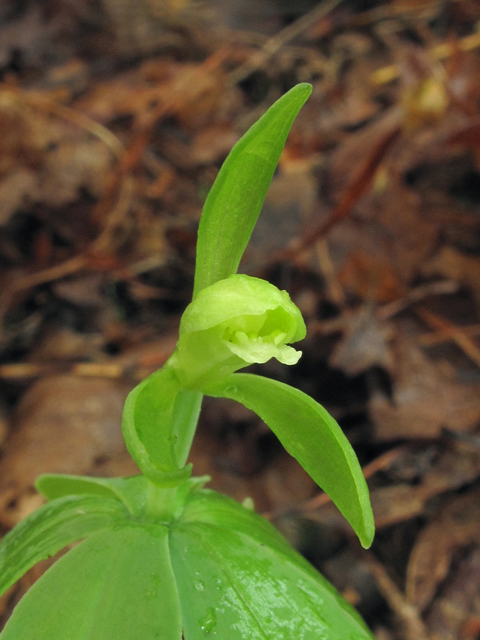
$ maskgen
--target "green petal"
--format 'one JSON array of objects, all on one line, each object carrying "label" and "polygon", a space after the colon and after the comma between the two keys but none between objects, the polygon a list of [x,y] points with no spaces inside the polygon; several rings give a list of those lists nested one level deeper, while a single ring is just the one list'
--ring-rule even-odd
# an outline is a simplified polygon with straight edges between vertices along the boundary
[{"label": "green petal", "polygon": [[109,529],[129,518],[128,511],[122,503],[116,500],[98,496],[82,496],[64,497],[42,506],[22,521],[4,537],[0,545],[0,594],[3,592],[39,561],[52,556],[69,544],[101,530]]},{"label": "green petal", "polygon": [[54,564],[35,584],[20,601],[0,637],[1,640],[149,640],[181,640],[182,635],[179,603],[168,548],[168,531],[166,527],[141,525],[121,528],[96,534],[74,548]]},{"label": "green petal", "polygon": [[283,148],[289,131],[298,112],[311,93],[311,85],[304,83],[296,86],[278,100],[274,104],[248,131],[234,147],[224,163],[206,200],[201,217],[198,234],[194,297],[204,288],[235,273],[254,227]]},{"label": "green petal", "polygon": [[350,444],[337,423],[324,408],[304,393],[285,384],[259,376],[248,374],[232,374],[213,389],[205,390],[208,395],[226,397],[238,401],[254,411],[270,426],[288,452],[295,457],[314,480],[331,498],[356,532],[362,545],[367,548],[371,545],[374,535],[374,523],[367,485],[357,458]]},{"label": "green petal", "polygon": [[206,522],[190,520],[202,500],[197,496],[191,500],[195,503],[192,511],[186,508],[185,512],[188,522],[180,522],[172,527],[170,538],[171,556],[181,604],[185,640],[204,640],[206,636],[232,640],[346,640],[373,640],[358,615],[341,598],[331,585],[291,548],[267,522],[221,495],[220,501],[210,492],[202,501],[211,501],[212,509],[205,507]]}]

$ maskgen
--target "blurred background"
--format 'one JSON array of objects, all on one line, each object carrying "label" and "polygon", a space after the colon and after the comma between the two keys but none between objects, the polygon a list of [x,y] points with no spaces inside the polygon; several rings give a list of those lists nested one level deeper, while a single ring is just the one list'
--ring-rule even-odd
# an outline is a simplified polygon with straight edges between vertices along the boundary
[{"label": "blurred background", "polygon": [[[196,475],[211,474],[213,487],[239,500],[251,496],[256,506],[362,613],[378,640],[476,640],[480,639],[480,4],[479,0],[96,0],[2,0],[0,12],[0,536],[42,503],[32,484],[42,472],[119,476],[137,472],[124,447],[120,429],[122,406],[129,389],[165,362],[175,345],[180,315],[191,298],[197,228],[203,202],[230,147],[277,98],[299,81],[313,83],[313,94],[295,122],[241,269],[288,290],[306,318],[308,333],[299,365],[287,368],[270,361],[260,371],[310,393],[336,417],[356,450],[370,486],[378,531],[372,550],[363,551],[344,520],[260,420],[239,404],[206,398],[191,459]],[[39,564],[0,600],[0,617],[4,622],[23,593],[50,564]]]}]

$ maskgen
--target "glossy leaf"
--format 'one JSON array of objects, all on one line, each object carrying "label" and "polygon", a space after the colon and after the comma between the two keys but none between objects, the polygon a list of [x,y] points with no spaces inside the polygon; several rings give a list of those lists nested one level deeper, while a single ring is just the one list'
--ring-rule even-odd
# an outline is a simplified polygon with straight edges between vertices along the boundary
[{"label": "glossy leaf", "polygon": [[165,487],[173,487],[188,479],[191,473],[191,465],[181,468],[177,461],[175,448],[176,438],[173,425],[173,411],[176,398],[180,390],[180,384],[173,370],[168,367],[164,367],[147,378],[133,389],[128,396],[125,404],[122,421],[122,429],[127,449],[145,476],[157,485]]},{"label": "glossy leaf", "polygon": [[0,546],[0,594],[3,592],[39,561],[52,556],[69,544],[101,530],[110,529],[120,522],[125,521],[129,516],[128,511],[122,503],[116,500],[98,496],[82,496],[64,497],[42,506],[22,521],[4,537]]},{"label": "glossy leaf", "polygon": [[[185,640],[204,640],[206,636],[236,640],[332,640],[373,640],[359,616],[342,599],[332,586],[292,549],[266,521],[258,522],[262,519],[222,496],[218,498],[211,492],[201,492],[203,496],[193,495],[181,521],[173,525],[170,537],[171,556],[181,605]],[[201,518],[202,511],[207,518],[205,522],[192,518],[194,512]]]},{"label": "glossy leaf", "polygon": [[165,526],[143,524],[122,527],[93,535],[58,560],[35,584],[20,601],[0,637],[1,640],[152,640],[180,640],[182,636],[179,601],[171,565],[168,544],[168,531]]},{"label": "glossy leaf", "polygon": [[202,489],[190,494],[183,510],[180,520],[183,526],[188,526],[190,522],[209,525],[235,531],[253,538],[260,544],[274,548],[284,554],[292,554],[296,558],[300,558],[277,529],[270,524],[267,520],[256,513],[224,495],[209,489]]},{"label": "glossy leaf", "polygon": [[198,234],[194,294],[194,298],[203,289],[235,273],[255,225],[289,131],[297,114],[311,93],[311,85],[304,83],[296,86],[278,100],[272,106],[247,132],[234,147],[225,161],[206,200],[201,217]]},{"label": "glossy leaf", "polygon": [[143,513],[145,506],[145,500],[148,481],[143,475],[139,475],[122,478],[100,478],[59,474],[42,474],[35,483],[36,490],[49,500],[53,500],[70,495],[97,495],[119,500],[127,507],[131,514]]},{"label": "glossy leaf", "polygon": [[253,374],[232,374],[214,389],[208,391],[208,395],[227,397],[237,401],[254,411],[270,426],[288,452],[295,457],[314,480],[331,498],[356,532],[362,545],[367,548],[371,545],[374,534],[374,524],[368,489],[366,482],[354,451],[338,424],[322,406],[301,391],[282,383]]},{"label": "glossy leaf", "polygon": [[[228,498],[213,491],[198,489],[203,479],[191,479],[191,492],[181,498],[184,510],[168,525],[119,519],[112,528],[94,533],[55,563],[23,597],[1,635],[0,640],[111,640],[181,640],[204,640],[205,636],[242,640],[300,640],[311,638],[322,640],[371,640],[371,636],[356,612],[344,602],[335,589],[300,556],[267,521]],[[80,496],[69,500],[80,500],[121,503],[96,496]]]}]

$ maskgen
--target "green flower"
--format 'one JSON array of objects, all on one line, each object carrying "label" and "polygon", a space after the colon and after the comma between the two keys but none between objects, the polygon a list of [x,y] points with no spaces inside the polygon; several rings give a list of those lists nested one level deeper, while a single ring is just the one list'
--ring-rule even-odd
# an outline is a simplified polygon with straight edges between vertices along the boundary
[{"label": "green flower", "polygon": [[288,345],[303,339],[306,334],[306,327],[299,310],[291,300],[287,292],[280,290],[268,282],[251,276],[235,274],[202,290],[184,312],[180,327],[180,337],[176,351],[168,363],[175,369],[183,387],[204,389],[233,372],[254,363],[264,363],[274,357],[284,364],[296,364],[301,356],[301,352]]}]

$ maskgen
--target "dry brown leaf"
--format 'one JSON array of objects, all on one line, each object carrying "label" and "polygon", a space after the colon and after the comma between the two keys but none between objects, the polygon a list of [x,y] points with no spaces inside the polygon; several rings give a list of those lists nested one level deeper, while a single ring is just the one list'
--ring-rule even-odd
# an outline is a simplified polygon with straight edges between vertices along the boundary
[{"label": "dry brown leaf", "polygon": [[358,169],[376,146],[380,146],[383,140],[398,126],[400,114],[398,110],[391,109],[368,125],[360,129],[343,140],[342,144],[337,147],[330,157],[330,165],[329,180],[331,192],[337,198],[347,186]]},{"label": "dry brown leaf", "polygon": [[422,270],[423,274],[427,276],[434,275],[439,275],[456,280],[469,289],[470,289],[475,298],[478,307],[480,307],[480,259],[476,257],[465,254],[450,246],[444,246],[440,250],[433,258],[426,263]]},{"label": "dry brown leaf", "polygon": [[414,485],[405,483],[373,489],[371,493],[372,504],[377,529],[381,529],[403,521],[408,520],[423,514],[427,501],[434,497],[447,491],[460,488],[466,484],[473,482],[480,475],[480,452],[475,448],[462,445],[449,449],[434,463],[429,471],[422,477],[421,481]]},{"label": "dry brown leaf", "polygon": [[76,200],[79,196],[79,190],[84,187],[95,198],[102,194],[112,161],[111,151],[102,141],[90,138],[84,131],[48,116],[40,108],[36,108],[29,103],[30,95],[3,86],[0,90],[0,135],[2,142],[0,153],[0,224],[4,224],[15,211],[34,202],[46,203],[57,207]]},{"label": "dry brown leaf", "polygon": [[425,218],[421,198],[414,192],[405,188],[400,184],[393,183],[385,194],[383,199],[378,202],[372,217],[380,232],[378,238],[382,247],[382,255],[390,264],[391,268],[401,284],[410,283],[412,279],[416,277],[420,268],[424,261],[432,252],[438,238],[439,226]]},{"label": "dry brown leaf", "polygon": [[59,327],[52,324],[45,332],[32,349],[28,357],[28,362],[42,363],[56,361],[69,361],[93,359],[102,355],[102,348],[104,345],[104,337],[99,333],[84,333],[76,332],[67,327]]},{"label": "dry brown leaf", "polygon": [[0,403],[0,447],[2,447],[3,443],[7,436],[8,432],[8,415],[6,405],[3,399]]},{"label": "dry brown leaf", "polygon": [[475,384],[461,384],[451,377],[437,364],[431,360],[412,342],[401,334],[397,334],[392,343],[392,356],[395,364],[392,371],[393,381],[393,394],[391,399],[379,391],[374,392],[369,403],[370,412],[375,426],[376,437],[380,440],[385,441],[403,438],[434,438],[440,435],[442,428],[446,427],[456,431],[469,431],[476,423],[480,417],[480,386]]},{"label": "dry brown leaf", "polygon": [[397,485],[379,488],[372,491],[371,496],[372,507],[374,511],[375,522],[377,530],[411,519],[423,513],[426,501],[431,497],[432,487],[413,487],[408,484],[397,484]]},{"label": "dry brown leaf", "polygon": [[8,66],[10,60],[13,52],[16,51],[27,58],[33,60],[45,52],[50,45],[49,41],[49,29],[45,23],[41,5],[30,5],[27,12],[17,8],[13,15],[18,11],[20,15],[19,19],[2,21],[0,43],[0,64],[3,68]]},{"label": "dry brown leaf", "polygon": [[475,542],[480,545],[480,490],[476,489],[465,494],[453,497],[423,530],[418,537],[411,553],[407,571],[406,591],[408,600],[422,611],[429,605],[439,585],[447,576],[454,554],[461,548],[465,548]]},{"label": "dry brown leaf", "polygon": [[14,212],[28,205],[34,197],[37,189],[37,177],[34,171],[26,168],[21,168],[10,173],[1,180],[0,185],[0,225],[6,224]]},{"label": "dry brown leaf", "polygon": [[369,570],[375,578],[379,589],[385,598],[397,618],[402,631],[402,637],[406,640],[429,640],[425,626],[420,617],[418,610],[407,602],[403,594],[395,583],[390,577],[382,563],[377,560],[373,554],[366,552],[366,556]]},{"label": "dry brown leaf", "polygon": [[[161,48],[186,46],[191,45],[194,35],[203,36],[197,32],[201,27],[208,28],[208,43],[206,35],[202,37],[203,44],[211,46],[217,39],[215,28],[216,24],[215,13],[208,10],[208,3],[196,2],[189,0],[102,0],[98,3],[110,22],[110,26],[115,36],[115,43],[118,53],[129,56],[150,53]],[[184,34],[188,30],[189,39]]]},{"label": "dry brown leaf", "polygon": [[309,167],[300,161],[296,162],[284,163],[271,183],[265,200],[264,207],[254,230],[245,256],[246,264],[265,264],[266,256],[285,247],[292,239],[298,237],[303,225],[314,209],[316,201],[317,182]]},{"label": "dry brown leaf", "polygon": [[96,466],[109,458],[124,454],[125,448],[120,428],[123,405],[130,387],[120,382],[106,379],[91,379],[67,375],[44,378],[33,384],[20,401],[15,416],[12,435],[5,443],[4,456],[0,462],[0,517],[2,521],[12,524],[8,511],[8,504],[15,510],[14,501],[33,485],[36,478],[43,473],[87,474],[96,472]]},{"label": "dry brown leaf", "polygon": [[231,126],[224,124],[213,124],[203,128],[194,136],[190,150],[190,154],[193,161],[197,164],[211,164],[224,159],[230,151],[239,138],[238,134]]},{"label": "dry brown leaf", "polygon": [[389,262],[384,257],[377,257],[360,250],[354,250],[348,257],[338,275],[339,280],[341,285],[355,295],[365,300],[373,300],[384,303],[393,301],[404,295],[404,289],[401,285]]},{"label": "dry brown leaf", "polygon": [[192,63],[176,63],[169,59],[161,58],[147,60],[138,71],[120,74],[91,88],[88,94],[79,99],[73,106],[77,110],[88,115],[92,119],[105,123],[119,116],[133,115],[143,117],[159,109],[164,105],[166,114],[174,112],[185,129],[196,130],[215,123],[230,121],[232,116],[238,112],[241,104],[241,94],[230,87],[226,90],[227,76],[219,68],[206,70],[203,65]]},{"label": "dry brown leaf", "polygon": [[[427,624],[430,632],[428,640],[467,640],[467,632],[470,639],[478,638],[478,633],[468,633],[467,630],[475,620],[478,632],[478,618],[473,611],[478,604],[480,589],[480,550],[477,545],[474,549],[470,550],[466,557],[461,560],[450,582],[445,588],[441,596],[435,601],[427,618]],[[475,632],[475,626],[472,631]]]},{"label": "dry brown leaf", "polygon": [[390,370],[393,365],[392,355],[388,346],[388,342],[391,332],[388,327],[377,320],[373,309],[369,307],[364,307],[346,318],[345,333],[335,347],[329,359],[329,365],[334,368],[339,368],[349,375],[355,376],[374,366],[378,366]]},{"label": "dry brown leaf", "polygon": [[392,633],[386,628],[382,626],[375,629],[375,636],[376,640],[394,640],[394,637]]},{"label": "dry brown leaf", "polygon": [[35,200],[57,207],[74,201],[78,198],[80,188],[84,188],[94,197],[100,197],[104,190],[112,160],[112,153],[102,141],[88,138],[82,135],[80,139],[64,140],[55,148],[47,153],[38,176],[38,182],[35,196]]},{"label": "dry brown leaf", "polygon": [[101,294],[101,289],[105,281],[103,274],[97,273],[88,273],[68,279],[59,280],[53,284],[53,290],[58,297],[75,305],[92,309],[105,305],[105,296]]},{"label": "dry brown leaf", "polygon": [[[417,485],[411,485],[406,483],[372,489],[370,493],[377,532],[393,525],[415,518],[424,514],[426,506],[429,500],[445,492],[460,488],[475,481],[480,475],[480,451],[476,448],[459,445],[449,449],[441,455],[439,459]],[[327,526],[335,528],[348,536],[353,536],[350,526],[332,502],[323,502],[316,510],[311,509],[300,511],[304,517],[308,518]]]}]

